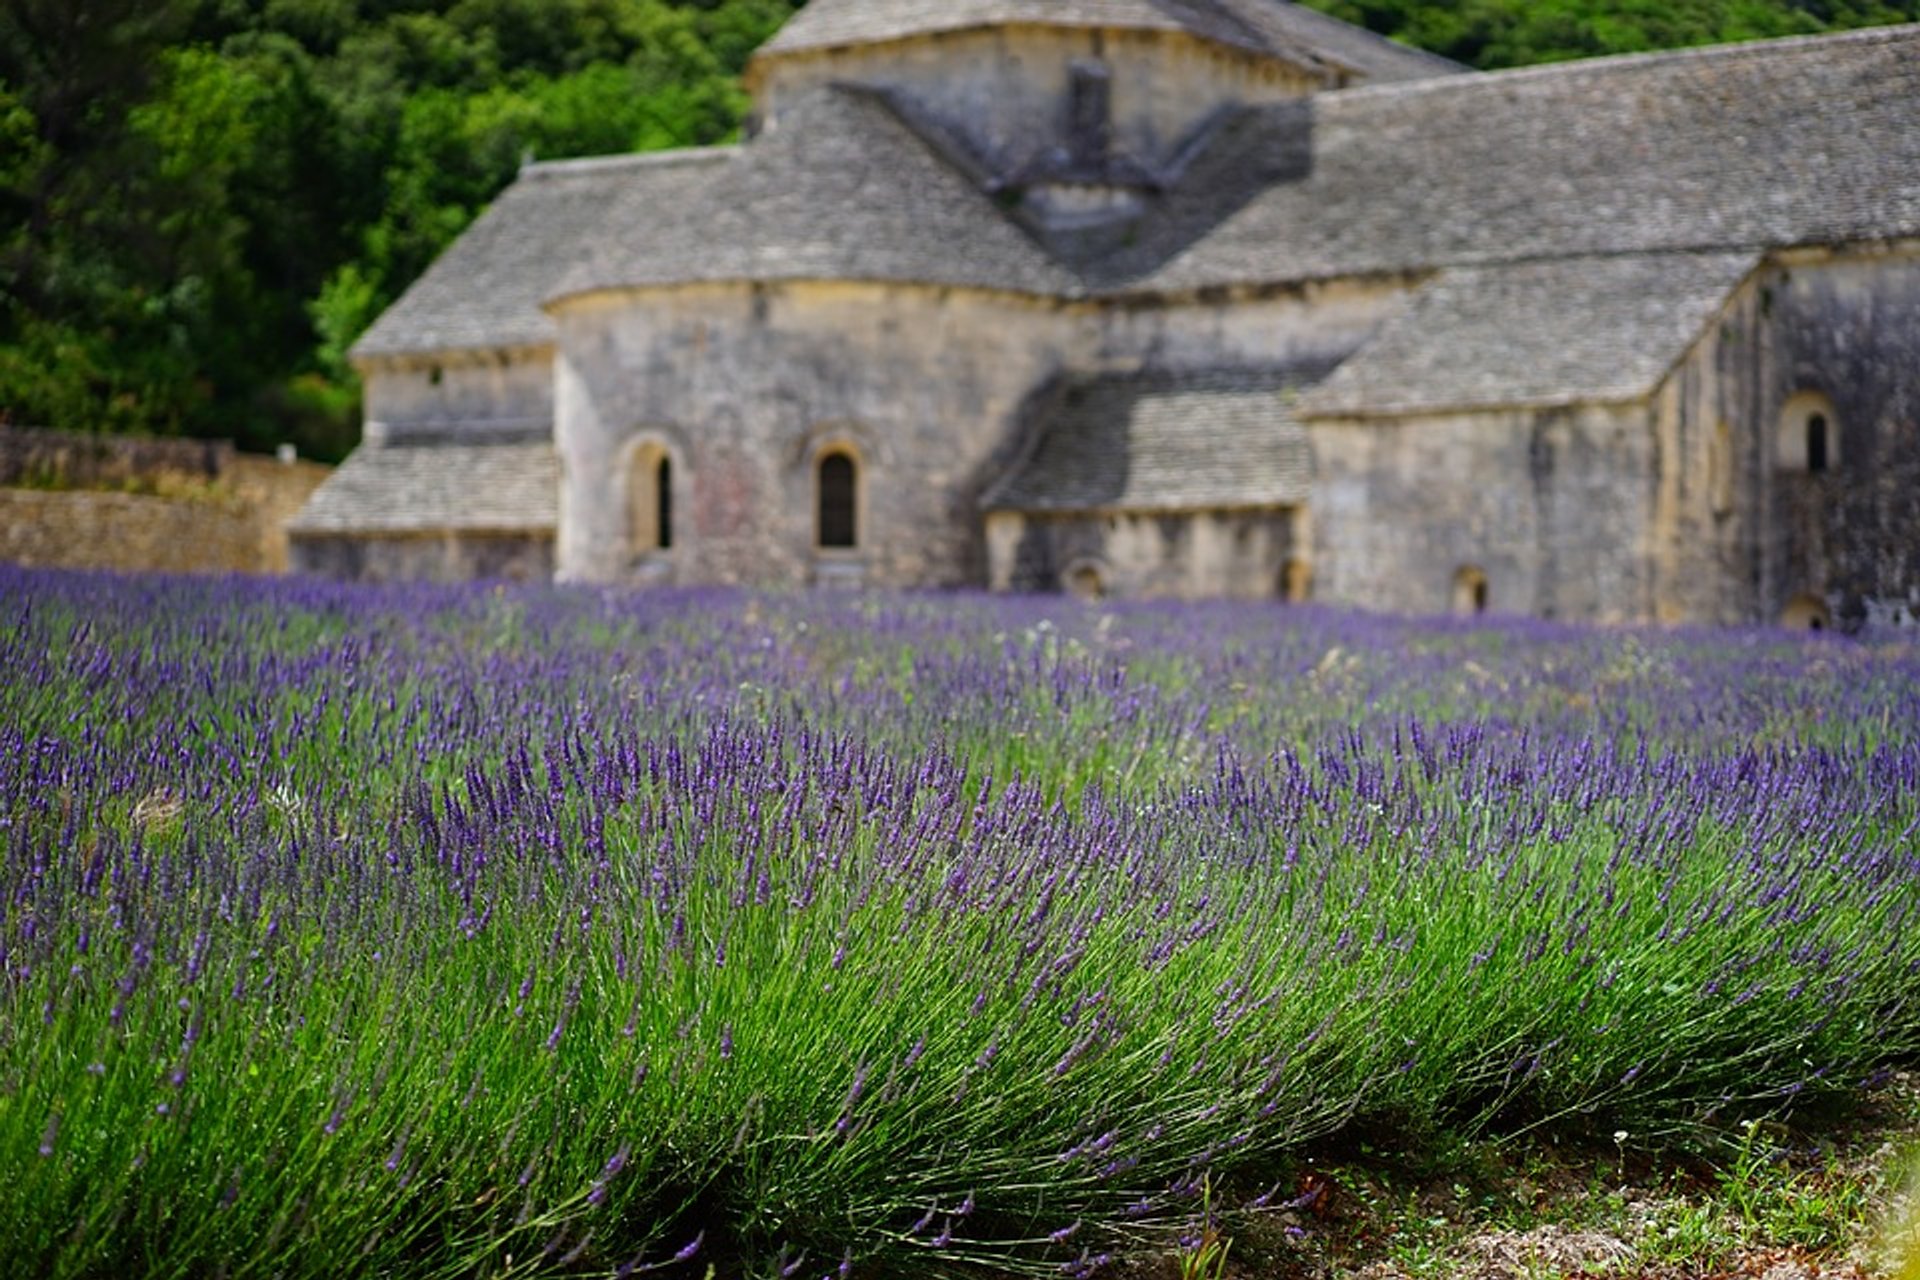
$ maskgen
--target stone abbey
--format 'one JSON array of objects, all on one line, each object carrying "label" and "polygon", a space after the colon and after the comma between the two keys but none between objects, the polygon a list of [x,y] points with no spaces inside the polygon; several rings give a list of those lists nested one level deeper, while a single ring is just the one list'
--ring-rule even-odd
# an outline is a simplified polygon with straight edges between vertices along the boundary
[{"label": "stone abbey", "polygon": [[1478,74],[1280,0],[812,0],[750,63],[754,117],[737,147],[529,165],[510,189],[359,342],[366,440],[291,525],[295,564],[308,572],[376,579],[508,576],[598,583],[968,587],[1113,596],[1287,598],[1408,612],[1493,610],[1567,620],[1890,626],[1920,616],[1920,26]]}]

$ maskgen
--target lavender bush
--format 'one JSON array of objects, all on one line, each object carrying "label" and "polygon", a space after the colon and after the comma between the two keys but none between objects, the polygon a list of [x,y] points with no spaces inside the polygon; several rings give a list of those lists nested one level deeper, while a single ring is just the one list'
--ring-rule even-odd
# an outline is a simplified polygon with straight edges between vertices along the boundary
[{"label": "lavender bush", "polygon": [[1168,1244],[1216,1189],[1283,1177],[1292,1152],[1345,1126],[1627,1125],[1672,1130],[1855,1091],[1920,1045],[1920,651],[1761,634],[1596,632],[1523,624],[1470,627],[1252,607],[1087,608],[1056,601],[406,589],[0,574],[0,1258],[9,1274],[202,1276],[847,1275],[966,1266],[1085,1275],[1113,1256]]}]

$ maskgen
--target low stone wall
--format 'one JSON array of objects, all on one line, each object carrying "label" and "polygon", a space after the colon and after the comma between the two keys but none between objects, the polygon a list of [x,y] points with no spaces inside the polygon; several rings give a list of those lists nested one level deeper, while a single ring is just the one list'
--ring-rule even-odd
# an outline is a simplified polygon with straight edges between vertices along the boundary
[{"label": "low stone wall", "polygon": [[455,582],[484,581],[545,582],[554,578],[554,538],[548,533],[443,533],[411,535],[304,535],[293,541],[293,571],[306,575],[361,582]]},{"label": "low stone wall", "polygon": [[32,566],[134,571],[284,573],[290,568],[285,524],[331,471],[325,466],[240,455],[224,442],[142,440],[11,429],[0,431],[0,560]]}]

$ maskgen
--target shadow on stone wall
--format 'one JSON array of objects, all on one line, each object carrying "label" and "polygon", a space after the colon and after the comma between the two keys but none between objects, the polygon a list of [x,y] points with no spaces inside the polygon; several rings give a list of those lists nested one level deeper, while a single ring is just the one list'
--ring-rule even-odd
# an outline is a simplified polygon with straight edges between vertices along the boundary
[{"label": "shadow on stone wall", "polygon": [[242,455],[224,442],[142,440],[55,432],[0,429],[0,560],[31,566],[135,571],[285,573],[290,565],[285,525],[331,471],[322,465]]}]

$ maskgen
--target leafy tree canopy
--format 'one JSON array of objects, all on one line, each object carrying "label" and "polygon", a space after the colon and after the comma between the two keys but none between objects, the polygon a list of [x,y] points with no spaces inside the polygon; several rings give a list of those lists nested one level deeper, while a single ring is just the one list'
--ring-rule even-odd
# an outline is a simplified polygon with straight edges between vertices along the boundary
[{"label": "leafy tree canopy", "polygon": [[[227,437],[261,449],[289,440],[314,457],[339,458],[357,439],[358,388],[345,353],[359,335],[504,186],[524,160],[716,143],[734,135],[746,106],[737,78],[748,57],[797,7],[795,0],[8,0],[0,9],[0,420],[65,428]],[[1309,0],[1334,15],[1483,68],[1920,19],[1920,0]]]}]

